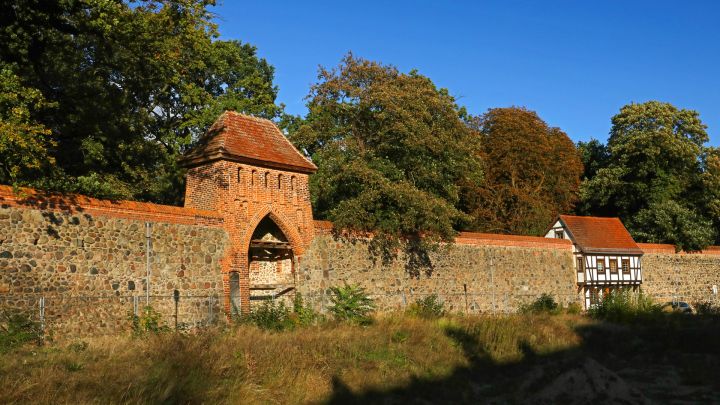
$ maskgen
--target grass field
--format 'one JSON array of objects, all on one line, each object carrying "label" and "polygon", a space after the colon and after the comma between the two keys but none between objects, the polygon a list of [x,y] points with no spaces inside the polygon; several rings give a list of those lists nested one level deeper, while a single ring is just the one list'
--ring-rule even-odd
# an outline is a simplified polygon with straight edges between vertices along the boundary
[{"label": "grass field", "polygon": [[643,322],[605,323],[580,315],[517,315],[498,317],[448,317],[424,319],[403,314],[391,314],[375,319],[371,325],[361,326],[329,322],[282,332],[269,332],[247,325],[182,334],[176,333],[149,334],[141,337],[108,337],[17,348],[0,356],[0,403],[101,403],[408,403],[519,402],[550,403],[623,402],[630,403],[686,401],[693,402],[720,402],[720,318],[666,314]]}]

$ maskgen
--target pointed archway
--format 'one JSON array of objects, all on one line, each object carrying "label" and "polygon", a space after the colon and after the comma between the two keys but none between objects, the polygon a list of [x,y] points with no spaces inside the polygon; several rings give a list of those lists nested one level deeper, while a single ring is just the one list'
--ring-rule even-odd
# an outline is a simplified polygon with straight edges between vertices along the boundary
[{"label": "pointed archway", "polygon": [[268,213],[258,224],[250,237],[247,256],[248,260],[249,292],[250,311],[256,305],[265,300],[284,300],[289,305],[294,293],[295,286],[294,265],[294,256],[292,246],[287,237],[280,227]]}]

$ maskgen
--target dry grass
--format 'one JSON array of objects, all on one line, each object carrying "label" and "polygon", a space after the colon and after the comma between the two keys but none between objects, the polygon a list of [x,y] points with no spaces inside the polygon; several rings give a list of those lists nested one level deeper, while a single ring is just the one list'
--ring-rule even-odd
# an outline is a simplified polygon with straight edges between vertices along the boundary
[{"label": "dry grass", "polygon": [[398,315],[385,317],[366,327],[338,324],[329,324],[280,333],[268,332],[249,326],[242,326],[225,331],[209,330],[186,336],[175,334],[150,335],[145,338],[116,337],[96,338],[61,346],[27,347],[3,357],[0,364],[0,403],[309,403],[327,401],[333,393],[333,384],[339,381],[352,392],[391,389],[407,385],[414,379],[437,380],[447,378],[458,369],[467,368],[470,361],[464,348],[453,335],[453,330],[477,335],[482,343],[476,353],[484,353],[499,361],[521,360],[520,342],[527,342],[539,351],[560,350],[579,343],[565,318],[514,317],[500,318],[447,318],[428,320]]},{"label": "dry grass", "polygon": [[[0,357],[0,403],[82,403],[153,403],[391,403],[416,402],[475,402],[491,398],[500,402],[514,401],[518,388],[531,375],[541,382],[579,363],[581,358],[592,357],[648,392],[651,398],[667,398],[679,389],[668,383],[643,382],[641,376],[649,374],[638,367],[647,359],[646,370],[653,370],[654,381],[660,381],[667,369],[671,368],[694,387],[694,399],[714,398],[713,382],[698,374],[695,357],[704,352],[703,371],[720,371],[720,359],[717,355],[719,330],[715,321],[709,319],[701,322],[688,318],[674,318],[652,327],[604,324],[579,315],[517,315],[502,317],[447,317],[429,320],[397,314],[380,318],[367,327],[331,323],[284,332],[269,332],[245,325],[223,330],[204,330],[191,335],[169,333],[138,338],[109,337],[41,347],[28,346]],[[693,324],[697,330],[695,344],[686,346],[672,336],[687,336]],[[685,347],[694,353],[678,353]]]}]

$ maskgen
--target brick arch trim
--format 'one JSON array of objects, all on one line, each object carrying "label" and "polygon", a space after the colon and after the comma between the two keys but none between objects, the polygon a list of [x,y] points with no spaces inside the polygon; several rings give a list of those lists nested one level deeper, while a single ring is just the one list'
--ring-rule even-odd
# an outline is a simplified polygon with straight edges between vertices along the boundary
[{"label": "brick arch trim", "polygon": [[[253,234],[262,219],[268,216],[273,220],[287,238],[291,246],[294,255],[302,255],[305,248],[302,237],[297,229],[289,224],[293,224],[282,213],[276,210],[271,206],[267,206],[257,212],[248,223],[251,225],[247,227],[243,237],[242,237],[240,246],[237,247],[246,253],[249,248],[250,242]],[[246,255],[244,265],[246,268],[248,259]]]}]

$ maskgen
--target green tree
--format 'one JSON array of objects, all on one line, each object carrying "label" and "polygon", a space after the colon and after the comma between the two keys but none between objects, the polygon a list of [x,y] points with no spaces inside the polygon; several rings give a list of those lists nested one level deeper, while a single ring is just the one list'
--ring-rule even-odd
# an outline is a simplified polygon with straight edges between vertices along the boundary
[{"label": "green tree", "polygon": [[44,99],[41,93],[35,89],[23,87],[19,78],[8,68],[0,65],[0,184],[18,184],[19,179],[34,178],[42,174],[46,166],[55,162],[49,154],[49,148],[53,147],[54,143],[50,136],[50,130],[41,124],[34,121],[31,117],[33,113],[44,111],[50,106]]},{"label": "green tree", "polygon": [[675,244],[676,250],[693,251],[699,251],[711,244],[715,241],[716,234],[712,222],[686,206],[674,201],[653,202],[648,207],[641,210],[633,218],[629,225],[633,229],[635,238],[650,241],[658,241]]},{"label": "green tree", "polygon": [[376,237],[394,240],[407,236],[423,236],[427,240],[453,238],[456,226],[467,217],[455,207],[459,200],[459,186],[461,182],[478,183],[481,178],[481,167],[477,152],[477,138],[461,118],[465,115],[446,90],[437,88],[430,79],[414,71],[402,73],[395,68],[347,55],[337,69],[320,69],[317,83],[310,90],[307,119],[291,136],[292,140],[310,155],[319,169],[310,182],[315,217],[330,219],[340,228],[363,232],[372,231]]},{"label": "green tree", "polygon": [[575,146],[566,134],[557,128],[549,127],[535,112],[522,108],[513,107],[492,109],[475,121],[481,141],[481,155],[485,163],[485,182],[478,186],[464,188],[463,209],[473,217],[470,229],[489,232],[524,234],[541,234],[557,214],[570,211],[578,198],[578,191],[583,168]]},{"label": "green tree", "polygon": [[606,145],[596,139],[592,139],[588,142],[578,142],[577,147],[584,168],[583,177],[582,175],[583,180],[594,178],[598,171],[600,169],[607,166],[609,157],[609,153]]},{"label": "green tree", "polygon": [[31,119],[49,128],[58,145],[51,153],[57,164],[56,170],[41,183],[30,177],[20,177],[19,181],[33,186],[80,192],[100,197],[137,199],[176,204],[181,201],[182,173],[176,163],[177,159],[224,109],[232,109],[269,118],[278,118],[283,109],[275,104],[277,89],[273,84],[273,68],[264,60],[257,57],[255,47],[235,41],[217,40],[217,28],[208,9],[214,1],[196,0],[121,1],[73,0],[54,2],[34,0],[13,0],[3,3],[0,19],[0,59],[10,65],[25,87],[35,89],[58,107],[41,114],[31,114]]},{"label": "green tree", "polygon": [[617,215],[625,222],[631,232],[639,241],[676,243],[678,247],[695,250],[712,241],[706,236],[714,234],[714,229],[709,229],[704,206],[703,167],[704,143],[708,141],[706,128],[696,111],[679,109],[668,103],[652,101],[646,103],[625,105],[612,119],[612,127],[607,147],[608,153],[606,164],[597,170],[594,176],[582,184],[583,210],[587,213],[602,215]]}]

